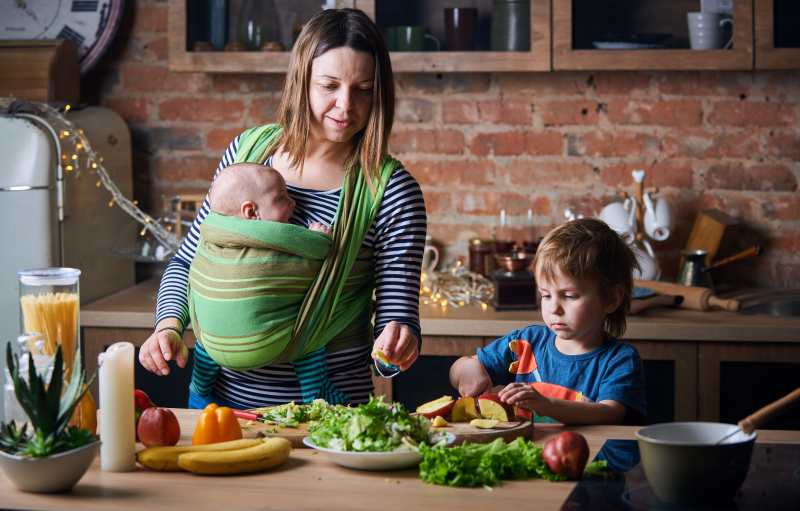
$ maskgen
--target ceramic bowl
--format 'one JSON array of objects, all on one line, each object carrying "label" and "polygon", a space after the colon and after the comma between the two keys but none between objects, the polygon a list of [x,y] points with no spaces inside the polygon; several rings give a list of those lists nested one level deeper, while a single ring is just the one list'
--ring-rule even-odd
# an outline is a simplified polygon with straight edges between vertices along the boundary
[{"label": "ceramic bowl", "polygon": [[495,260],[498,267],[508,272],[516,272],[526,270],[529,268],[534,258],[535,254],[531,254],[523,252],[515,252],[508,254],[495,254]]},{"label": "ceramic bowl", "polygon": [[715,444],[737,427],[731,424],[703,422],[675,422],[654,425],[642,428],[636,432],[643,468],[648,481],[657,497],[666,503],[689,504],[726,502],[731,501],[747,476],[754,443],[757,436],[755,432],[748,435],[740,431],[720,445]]},{"label": "ceramic bowl", "polygon": [[100,441],[98,440],[81,447],[43,458],[34,458],[12,455],[0,451],[0,466],[8,479],[21,491],[36,493],[51,493],[68,491],[78,482],[88,469],[98,452]]}]

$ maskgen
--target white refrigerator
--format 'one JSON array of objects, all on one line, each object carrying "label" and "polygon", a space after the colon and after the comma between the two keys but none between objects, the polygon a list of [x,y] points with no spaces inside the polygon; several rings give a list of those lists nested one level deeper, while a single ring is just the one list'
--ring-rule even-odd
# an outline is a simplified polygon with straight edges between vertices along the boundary
[{"label": "white refrigerator", "polygon": [[[138,230],[134,221],[117,207],[109,208],[110,194],[103,188],[96,187],[98,177],[91,172],[65,173],[60,180],[57,174],[57,137],[43,119],[14,114],[0,113],[0,154],[2,158],[0,169],[0,296],[0,362],[2,389],[8,379],[6,364],[6,345],[20,334],[20,321],[17,270],[56,266],[80,268],[80,298],[84,304],[134,284],[134,262],[112,255],[112,248],[133,247]],[[129,128],[119,116],[107,108],[89,107],[83,110],[70,112],[69,118],[84,131],[117,185],[127,198],[132,194],[132,163]],[[0,419],[4,418],[3,392],[0,392]]]}]

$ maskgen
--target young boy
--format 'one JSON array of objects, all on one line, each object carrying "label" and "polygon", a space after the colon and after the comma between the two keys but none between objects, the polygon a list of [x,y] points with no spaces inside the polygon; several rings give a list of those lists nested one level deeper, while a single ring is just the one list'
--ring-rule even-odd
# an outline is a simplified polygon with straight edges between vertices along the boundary
[{"label": "young boy", "polygon": [[[290,197],[283,177],[274,169],[267,166],[249,163],[238,163],[227,167],[217,176],[209,192],[209,203],[212,211],[223,215],[236,216],[244,219],[270,221],[288,223],[295,206],[294,200]],[[309,225],[309,229],[330,235],[330,229],[322,223],[314,222]]]},{"label": "young boy", "polygon": [[506,385],[499,393],[500,399],[525,414],[533,412],[566,424],[612,424],[641,422],[646,414],[644,377],[640,358],[634,347],[616,339],[625,332],[625,313],[630,303],[632,288],[632,270],[636,263],[632,252],[619,236],[602,221],[586,218],[565,223],[549,232],[538,248],[534,262],[535,276],[541,298],[541,311],[545,326],[533,325],[514,331],[478,350],[476,356],[459,358],[450,369],[450,381],[462,396],[477,396],[488,391],[495,385]]}]

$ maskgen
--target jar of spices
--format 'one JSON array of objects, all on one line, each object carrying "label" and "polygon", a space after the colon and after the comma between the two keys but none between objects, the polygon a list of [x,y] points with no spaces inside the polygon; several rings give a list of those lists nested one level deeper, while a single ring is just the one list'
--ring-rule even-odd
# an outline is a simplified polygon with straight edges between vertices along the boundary
[{"label": "jar of spices", "polygon": [[469,271],[488,277],[493,269],[493,255],[494,245],[492,240],[483,240],[479,238],[473,238],[469,240]]}]

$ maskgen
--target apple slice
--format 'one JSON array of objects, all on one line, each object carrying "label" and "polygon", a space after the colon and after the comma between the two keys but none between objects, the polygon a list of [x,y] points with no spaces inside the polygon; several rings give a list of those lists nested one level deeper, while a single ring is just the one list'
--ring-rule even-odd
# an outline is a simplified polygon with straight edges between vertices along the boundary
[{"label": "apple slice", "polygon": [[443,427],[448,427],[448,422],[440,415],[436,415],[438,416],[435,416],[432,422],[432,427],[438,428]]},{"label": "apple slice", "polygon": [[480,418],[475,398],[470,396],[466,396],[458,399],[455,403],[451,413],[451,418],[452,422],[468,422],[473,419]]},{"label": "apple slice", "polygon": [[480,396],[478,400],[479,409],[481,417],[487,419],[493,419],[502,422],[507,422],[509,419],[509,411],[506,405],[501,400],[498,394],[492,393],[488,393]]},{"label": "apple slice", "polygon": [[470,421],[470,425],[477,428],[482,429],[491,429],[495,427],[499,422],[498,420],[490,419],[474,419]]},{"label": "apple slice", "polygon": [[430,419],[439,416],[445,417],[453,407],[456,401],[450,396],[443,396],[438,399],[421,404],[416,408],[416,412],[421,415]]}]

